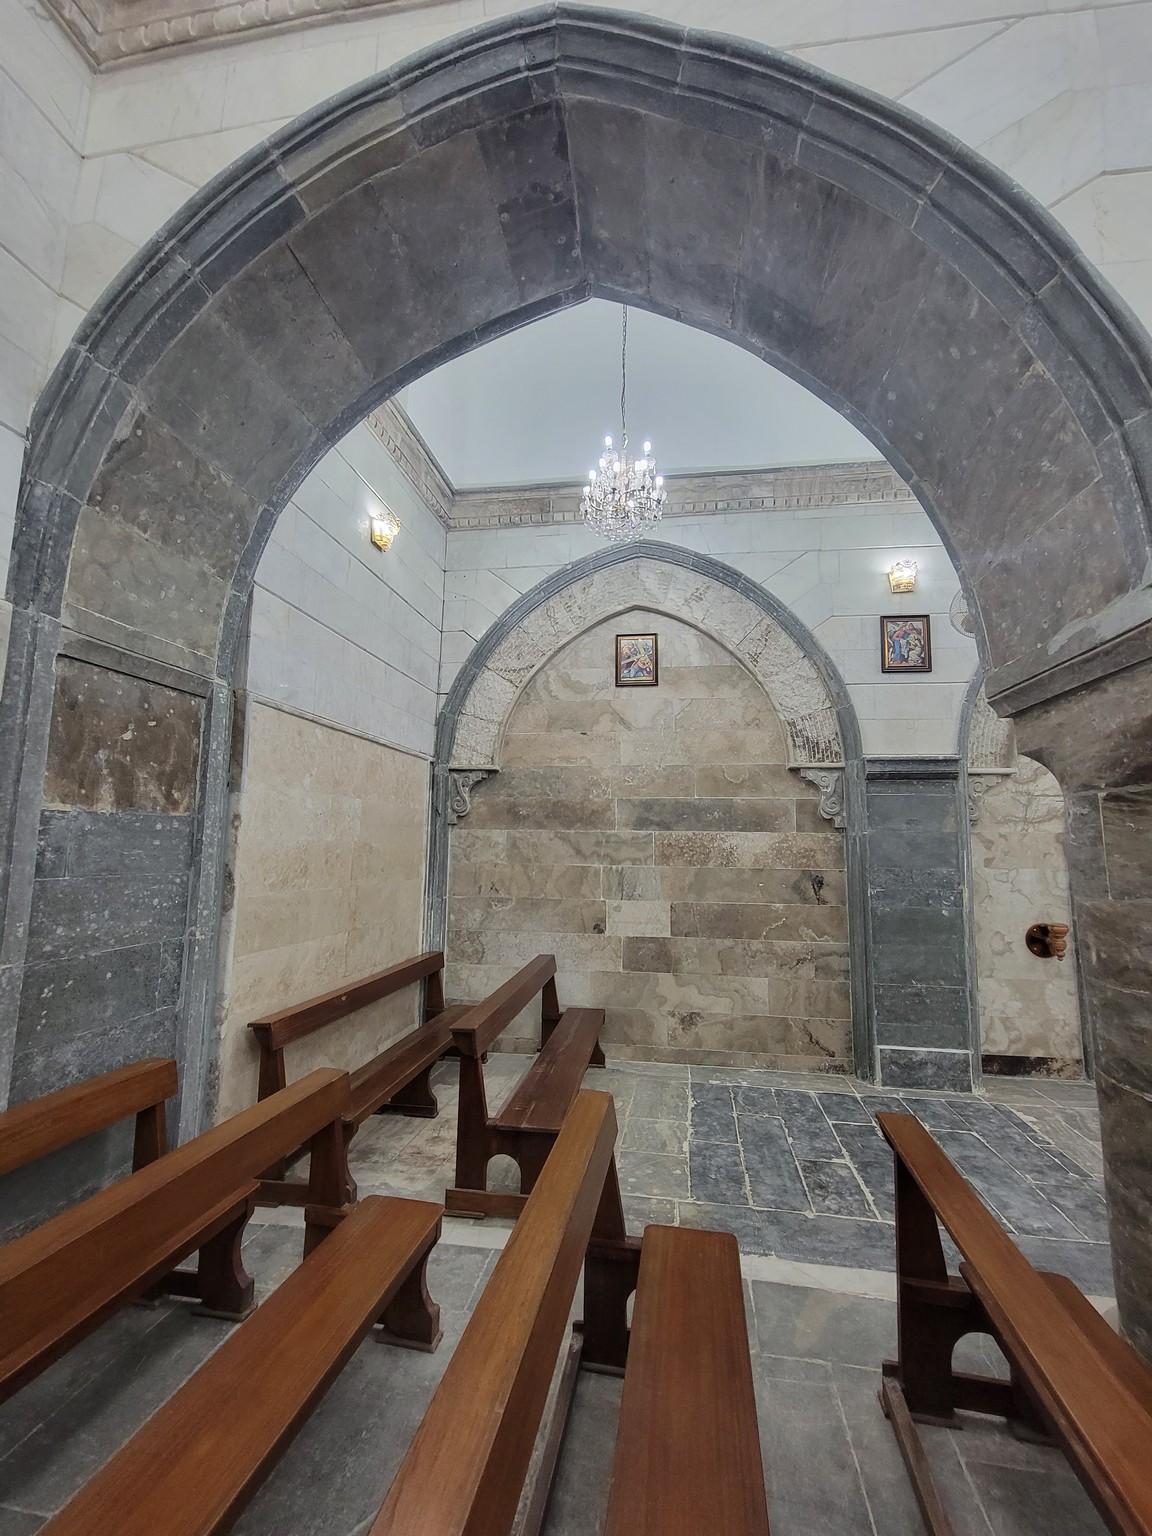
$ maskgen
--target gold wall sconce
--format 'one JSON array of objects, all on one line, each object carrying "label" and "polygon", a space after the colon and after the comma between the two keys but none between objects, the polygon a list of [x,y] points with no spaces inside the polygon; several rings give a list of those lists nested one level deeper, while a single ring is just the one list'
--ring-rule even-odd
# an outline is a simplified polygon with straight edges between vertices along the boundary
[{"label": "gold wall sconce", "polygon": [[1055,958],[1061,961],[1066,957],[1067,945],[1068,925],[1059,923],[1037,923],[1028,928],[1025,937],[1026,945],[1030,952],[1040,958]]},{"label": "gold wall sconce", "polygon": [[889,568],[888,577],[891,593],[912,593],[915,589],[918,566],[915,560],[905,558],[898,560]]},{"label": "gold wall sconce", "polygon": [[371,543],[384,553],[390,548],[400,528],[399,520],[387,509],[378,509],[369,513],[369,535]]}]

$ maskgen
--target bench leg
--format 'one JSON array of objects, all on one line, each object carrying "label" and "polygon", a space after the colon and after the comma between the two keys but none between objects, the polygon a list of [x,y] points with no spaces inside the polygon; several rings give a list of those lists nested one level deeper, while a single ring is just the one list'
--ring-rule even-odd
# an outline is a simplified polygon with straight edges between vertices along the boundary
[{"label": "bench leg", "polygon": [[586,1252],[584,1271],[584,1303],[582,1364],[589,1369],[615,1374],[623,1372],[627,1359],[629,1331],[627,1316],[628,1301],[636,1289],[640,1258],[640,1239],[599,1242],[594,1237]]},{"label": "bench leg", "polygon": [[380,1317],[383,1331],[380,1336],[383,1341],[425,1352],[433,1352],[441,1341],[440,1310],[429,1294],[426,1281],[426,1268],[431,1247],[413,1267]]},{"label": "bench leg", "polygon": [[597,1038],[589,1060],[589,1067],[597,1067],[601,1068],[606,1067],[606,1060],[600,1040]]},{"label": "bench leg", "polygon": [[439,1112],[439,1104],[431,1085],[432,1065],[429,1065],[373,1113],[380,1114],[401,1114],[414,1117],[435,1118]]},{"label": "bench leg", "polygon": [[254,1208],[254,1201],[250,1200],[233,1220],[201,1247],[198,1258],[196,1289],[199,1297],[198,1314],[236,1319],[246,1316],[254,1307],[254,1281],[244,1268],[242,1257],[242,1241],[247,1224]]},{"label": "bench leg", "polygon": [[544,1166],[556,1140],[556,1132],[522,1131],[513,1137],[503,1136],[497,1148],[497,1153],[505,1153],[512,1156],[520,1171],[520,1194],[525,1197],[531,1192],[542,1173]]}]

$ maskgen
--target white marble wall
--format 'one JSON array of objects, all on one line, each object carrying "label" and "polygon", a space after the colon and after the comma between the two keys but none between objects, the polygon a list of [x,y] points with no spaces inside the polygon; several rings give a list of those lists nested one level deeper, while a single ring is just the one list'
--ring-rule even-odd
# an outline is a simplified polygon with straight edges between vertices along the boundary
[{"label": "white marble wall", "polygon": [[[960,708],[977,660],[975,644],[950,625],[947,612],[959,586],[953,567],[926,514],[910,502],[791,510],[715,513],[669,520],[657,537],[712,556],[764,585],[808,625],[839,667],[859,716],[865,752],[870,755],[934,755],[955,753]],[[446,692],[467,655],[487,628],[519,595],[563,565],[604,547],[602,541],[581,525],[550,528],[451,531],[448,537],[441,689]],[[882,675],[879,657],[879,615],[904,612],[932,615],[933,673],[924,677]],[[890,594],[886,572],[896,556],[910,556],[919,562],[917,592],[903,597]]]},{"label": "white marble wall", "polygon": [[[90,71],[70,43],[33,0],[0,0],[0,596],[6,580],[24,436],[30,410],[63,340],[77,322],[60,320],[67,247],[92,85]],[[0,612],[0,660],[6,631],[6,613]]]},{"label": "white marble wall", "polygon": [[1081,1060],[1082,1050],[1075,957],[1072,943],[1064,961],[1034,957],[1023,942],[1027,928],[1038,922],[1072,923],[1067,870],[1063,846],[1064,802],[1057,780],[1040,764],[1021,755],[1014,773],[991,780],[978,800],[977,818],[972,828],[973,895],[981,1046],[983,1054],[1052,1058],[1067,1066]]},{"label": "white marble wall", "polygon": [[[446,531],[366,424],[355,428],[307,477],[281,516],[257,569],[250,622],[247,683],[256,697],[425,756],[432,754],[441,636]],[[377,551],[366,536],[369,507],[386,505],[400,521],[400,531],[388,552]]]}]

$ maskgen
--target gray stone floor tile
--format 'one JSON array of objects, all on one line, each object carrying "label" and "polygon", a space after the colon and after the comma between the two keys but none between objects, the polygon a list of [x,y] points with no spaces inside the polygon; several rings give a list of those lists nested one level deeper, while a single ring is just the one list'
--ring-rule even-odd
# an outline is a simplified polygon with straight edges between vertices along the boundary
[{"label": "gray stone floor tile", "polygon": [[0,1536],[32,1536],[44,1523],[44,1517],[4,1506],[0,1506]]},{"label": "gray stone floor tile", "polygon": [[692,1084],[692,1095],[690,1124],[692,1142],[737,1142],[737,1130],[732,1088],[722,1085]]},{"label": "gray stone floor tile", "polygon": [[618,1148],[621,1156],[637,1152],[654,1152],[682,1156],[688,1153],[689,1126],[683,1121],[646,1120],[630,1118],[618,1140]]},{"label": "gray stone floor tile", "polygon": [[597,1536],[602,1529],[607,1507],[623,1383],[621,1378],[585,1372],[579,1378],[571,1416],[562,1451],[545,1528],[545,1536]]},{"label": "gray stone floor tile", "polygon": [[776,1095],[778,1109],[797,1157],[819,1159],[834,1159],[842,1156],[841,1147],[815,1093],[780,1090]]},{"label": "gray stone floor tile", "polygon": [[1075,1239],[1078,1235],[1075,1228],[1043,1195],[1036,1187],[1010,1167],[989,1144],[973,1132],[938,1132],[936,1139],[956,1166],[975,1186],[1012,1232],[1022,1235]]},{"label": "gray stone floor tile", "polygon": [[846,1154],[866,1187],[874,1210],[883,1220],[894,1220],[895,1211],[893,1154],[875,1126],[846,1125],[838,1127],[838,1134]]},{"label": "gray stone floor tile", "polygon": [[761,1444],[773,1536],[806,1536],[835,1531],[843,1536],[874,1536],[866,1499],[833,1384],[829,1382],[761,1379],[757,1382],[758,1397],[762,1402]]},{"label": "gray stone floor tile", "polygon": [[865,1367],[837,1364],[830,1367],[837,1396],[875,1529],[879,1533],[918,1533],[923,1529],[915,1498],[893,1433],[878,1401],[879,1373],[874,1365]]},{"label": "gray stone floor tile", "polygon": [[897,1342],[896,1307],[893,1302],[783,1284],[753,1281],[748,1284],[753,1298],[754,1321],[758,1350],[762,1356],[821,1361],[866,1368],[875,1373],[874,1390],[879,1388],[879,1372],[882,1361],[895,1355]]},{"label": "gray stone floor tile", "polygon": [[1017,1240],[1020,1248],[1036,1267],[1066,1275],[1088,1294],[1106,1296],[1115,1294],[1115,1284],[1112,1271],[1110,1249],[1105,1243],[1063,1242],[1021,1235]]},{"label": "gray stone floor tile", "polygon": [[875,1214],[862,1185],[848,1162],[799,1160],[799,1168],[813,1208],[819,1214],[873,1219]]},{"label": "gray stone floor tile", "polygon": [[740,1206],[751,1205],[739,1143],[734,1142],[698,1142],[693,1139],[689,1153],[690,1195],[692,1200]]},{"label": "gray stone floor tile", "polygon": [[655,1198],[627,1195],[622,1197],[627,1232],[639,1236],[648,1224],[666,1225],[678,1225],[678,1202],[669,1198]]},{"label": "gray stone floor tile", "polygon": [[758,1207],[806,1211],[810,1209],[809,1199],[782,1121],[767,1117],[742,1117],[740,1121],[741,1141],[751,1200]]},{"label": "gray stone floor tile", "polygon": [[629,1111],[629,1118],[668,1120],[679,1119],[687,1122],[689,1111],[689,1086],[686,1080],[682,1082],[668,1081],[657,1078],[643,1077],[636,1082]]},{"label": "gray stone floor tile", "polygon": [[[733,1099],[738,1116],[779,1116],[774,1090],[761,1085],[736,1087],[733,1092]],[[837,1096],[838,1101],[848,1102],[847,1096]]]},{"label": "gray stone floor tile", "polygon": [[1058,1451],[1050,1451],[1051,1459],[1043,1470],[972,1461],[961,1453],[966,1472],[977,1492],[995,1536],[1049,1536],[1058,1531],[1061,1536],[1102,1536],[1106,1528],[1078,1481]]},{"label": "gray stone floor tile", "polygon": [[652,1153],[637,1153],[618,1160],[618,1172],[622,1194],[678,1199],[689,1197],[688,1158]]}]

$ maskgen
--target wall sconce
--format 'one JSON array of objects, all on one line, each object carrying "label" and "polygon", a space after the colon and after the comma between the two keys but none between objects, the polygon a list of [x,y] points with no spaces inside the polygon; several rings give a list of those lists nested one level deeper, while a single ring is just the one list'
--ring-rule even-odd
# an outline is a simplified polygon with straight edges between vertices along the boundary
[{"label": "wall sconce", "polygon": [[380,550],[386,552],[390,547],[400,529],[400,523],[388,509],[379,509],[369,514],[369,535],[371,543]]},{"label": "wall sconce", "polygon": [[888,575],[891,593],[910,593],[915,590],[918,567],[915,560],[905,558],[898,560],[889,568]]},{"label": "wall sconce", "polygon": [[1068,925],[1057,923],[1038,923],[1031,926],[1027,931],[1025,937],[1026,946],[1033,955],[1042,958],[1055,958],[1060,961],[1064,960],[1067,948]]}]

